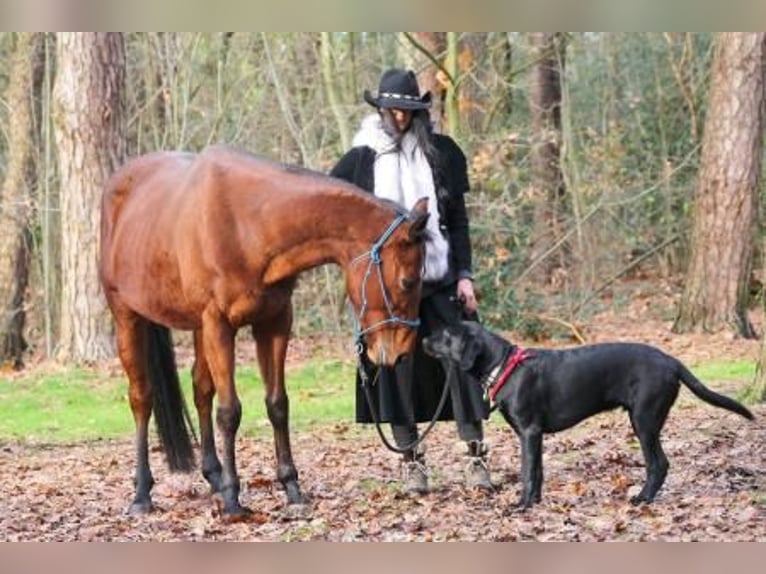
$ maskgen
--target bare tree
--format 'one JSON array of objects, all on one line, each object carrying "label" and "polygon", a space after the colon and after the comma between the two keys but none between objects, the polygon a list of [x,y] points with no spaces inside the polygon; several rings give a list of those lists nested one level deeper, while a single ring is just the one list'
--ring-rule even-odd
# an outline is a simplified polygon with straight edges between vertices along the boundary
[{"label": "bare tree", "polygon": [[7,101],[10,109],[9,120],[9,153],[7,170],[0,197],[0,314],[0,363],[11,363],[15,369],[23,366],[22,355],[27,346],[24,336],[24,330],[26,318],[25,301],[28,283],[32,248],[32,226],[34,218],[33,202],[36,185],[35,152],[40,114],[40,93],[42,80],[44,36],[40,33],[18,33],[7,96]]},{"label": "bare tree", "polygon": [[446,32],[411,32],[404,34],[404,38],[401,44],[401,58],[404,65],[416,72],[421,93],[431,92],[433,100],[430,115],[436,131],[441,131],[444,122],[445,112],[444,104],[448,82],[442,68],[444,56],[447,47]]},{"label": "bare tree", "polygon": [[341,146],[341,152],[345,152],[350,146],[351,138],[350,132],[351,132],[347,115],[347,111],[343,108],[340,93],[338,76],[334,62],[334,45],[332,33],[328,32],[321,32],[321,65],[327,99],[337,123]]},{"label": "bare tree", "polygon": [[[564,39],[560,33],[539,32],[528,35],[536,63],[533,68],[530,89],[533,141],[531,155],[531,181],[534,206],[534,227],[531,241],[530,258],[533,262],[540,261],[533,276],[538,282],[547,282],[554,268],[566,265],[564,261],[546,257],[545,253],[563,235],[560,226],[563,202],[566,190],[561,165],[561,134],[562,78],[564,66]],[[556,252],[562,254],[563,250]]]},{"label": "bare tree", "polygon": [[486,69],[487,49],[487,33],[466,32],[459,39],[458,48],[457,67],[459,71],[459,84],[458,105],[462,125],[471,134],[477,133],[483,128],[483,120],[487,111],[487,93],[483,86],[487,85],[487,78],[488,74]]},{"label": "bare tree", "polygon": [[55,138],[58,150],[61,191],[62,247],[62,309],[60,342],[58,357],[63,360],[93,361],[114,356],[111,324],[105,300],[100,290],[97,271],[100,201],[102,188],[110,174],[123,162],[125,153],[125,78],[126,56],[123,36],[119,33],[60,33],[58,37],[57,57],[58,65],[54,89],[54,110]]},{"label": "bare tree", "polygon": [[[766,330],[761,335],[759,354],[754,378],[744,390],[743,394],[746,401],[759,402],[766,402]],[[762,290],[761,295],[761,302],[762,308],[766,313],[766,294]],[[763,270],[766,271],[766,258],[764,258],[761,263]],[[766,249],[766,241],[762,241],[761,250]],[[766,251],[761,252],[766,254]]]},{"label": "bare tree", "polygon": [[730,330],[740,336],[751,338],[756,334],[746,315],[749,279],[751,273],[758,195],[760,189],[764,120],[764,54],[766,50],[766,33],[721,33],[716,36],[709,102],[703,138],[701,164],[694,200],[694,222],[691,243],[691,257],[677,318],[673,327],[674,332]]}]

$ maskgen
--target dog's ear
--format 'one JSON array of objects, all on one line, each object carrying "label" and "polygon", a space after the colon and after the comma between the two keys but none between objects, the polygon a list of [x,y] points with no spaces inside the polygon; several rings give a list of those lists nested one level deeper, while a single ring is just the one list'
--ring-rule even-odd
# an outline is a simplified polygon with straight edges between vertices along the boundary
[{"label": "dog's ear", "polygon": [[469,336],[465,338],[460,360],[460,368],[464,371],[469,371],[474,365],[479,355],[481,348],[480,344],[472,337]]}]

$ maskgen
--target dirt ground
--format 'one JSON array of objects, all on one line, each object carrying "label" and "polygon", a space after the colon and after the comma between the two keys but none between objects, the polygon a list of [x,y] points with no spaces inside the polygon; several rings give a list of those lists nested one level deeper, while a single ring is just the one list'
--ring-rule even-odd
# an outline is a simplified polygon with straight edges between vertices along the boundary
[{"label": "dirt ground", "polygon": [[640,486],[644,472],[638,447],[624,415],[609,413],[589,420],[570,431],[548,437],[545,442],[545,480],[542,504],[522,514],[511,507],[519,492],[519,445],[509,430],[495,420],[487,426],[487,437],[492,446],[491,465],[498,492],[489,495],[465,490],[462,485],[462,445],[456,444],[452,427],[440,424],[429,438],[427,455],[431,468],[432,493],[414,498],[400,493],[396,479],[399,473],[397,458],[383,449],[372,433],[359,433],[344,426],[293,435],[293,450],[303,489],[312,501],[297,513],[286,507],[284,494],[274,480],[272,441],[241,438],[238,444],[243,503],[254,511],[248,521],[232,524],[222,521],[201,475],[168,475],[158,452],[152,452],[152,464],[157,482],[153,492],[156,511],[142,518],[124,514],[132,493],[133,454],[130,440],[54,446],[4,445],[0,450],[0,472],[3,476],[0,511],[0,537],[5,541],[215,540],[260,541],[325,540],[333,541],[526,540],[595,541],[607,540],[766,541],[766,407],[756,407],[754,424],[730,414],[695,404],[685,396],[670,417],[662,439],[671,465],[668,478],[654,505],[634,507],[627,500]]},{"label": "dirt ground", "polygon": [[[272,440],[241,437],[237,444],[243,503],[254,511],[246,522],[223,522],[200,474],[168,475],[160,452],[152,451],[152,466],[157,482],[153,492],[156,511],[142,518],[125,514],[132,495],[133,449],[130,439],[61,445],[0,443],[0,539],[6,541],[215,540],[262,541],[326,540],[332,541],[441,540],[641,541],[652,540],[715,541],[766,541],[766,405],[754,406],[755,422],[705,404],[684,390],[669,416],[662,438],[671,466],[667,480],[654,505],[632,507],[627,500],[639,489],[644,477],[643,461],[624,412],[601,414],[568,431],[546,437],[544,444],[545,479],[542,504],[523,514],[512,507],[519,490],[519,451],[517,439],[496,414],[487,426],[493,481],[498,485],[495,494],[472,493],[462,487],[463,446],[457,443],[453,425],[439,424],[426,443],[433,492],[415,498],[400,493],[398,457],[384,449],[373,429],[343,423],[293,435],[293,453],[310,505],[297,510],[286,507],[284,494],[276,483]],[[670,323],[651,311],[652,298],[637,298],[618,314],[611,311],[576,327],[589,341],[630,340],[656,344],[692,366],[703,360],[756,359],[760,343],[723,336],[670,334]],[[343,354],[345,342],[295,341],[289,360],[296,363],[321,352]],[[710,386],[730,394],[738,390],[732,381],[714,381]],[[251,360],[248,350],[243,350],[241,360]]]}]

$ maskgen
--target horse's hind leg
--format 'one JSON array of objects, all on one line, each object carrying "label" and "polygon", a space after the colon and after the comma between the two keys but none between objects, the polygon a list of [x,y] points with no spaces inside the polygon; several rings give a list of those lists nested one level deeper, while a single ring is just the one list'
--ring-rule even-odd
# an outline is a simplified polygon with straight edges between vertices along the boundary
[{"label": "horse's hind leg", "polygon": [[285,387],[284,369],[290,330],[292,323],[292,312],[289,308],[282,316],[269,323],[270,330],[258,332],[253,327],[253,335],[256,340],[259,365],[266,387],[266,406],[268,415],[273,428],[277,461],[277,476],[285,489],[289,504],[302,504],[307,501],[300,491],[297,471],[292,458],[289,433],[289,402]]},{"label": "horse's hind leg", "polygon": [[148,453],[148,425],[152,410],[152,390],[147,371],[147,356],[146,323],[141,317],[130,311],[115,313],[118,353],[129,380],[129,400],[135,423],[136,432],[135,441],[136,455],[135,496],[129,511],[134,514],[143,514],[149,512],[152,508],[150,491],[155,483],[149,466]]},{"label": "horse's hind leg", "polygon": [[194,331],[195,360],[192,371],[195,404],[198,414],[202,452],[202,471],[203,475],[210,485],[213,493],[221,492],[221,484],[222,467],[216,452],[214,433],[212,422],[212,405],[215,389],[204,350],[201,331]]}]

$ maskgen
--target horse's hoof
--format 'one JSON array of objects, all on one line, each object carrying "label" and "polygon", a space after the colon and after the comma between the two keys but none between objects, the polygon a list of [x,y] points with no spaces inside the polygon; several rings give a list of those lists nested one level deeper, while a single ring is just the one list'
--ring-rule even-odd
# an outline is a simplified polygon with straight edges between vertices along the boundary
[{"label": "horse's hoof", "polygon": [[220,493],[216,493],[212,497],[219,515],[226,521],[233,522],[244,520],[250,515],[252,514],[252,511],[246,507],[242,506],[237,499],[231,500],[226,500]]},{"label": "horse's hoof", "polygon": [[300,489],[296,483],[287,483],[285,487],[287,497],[288,505],[304,505],[309,502],[308,498],[303,494],[301,493]]},{"label": "horse's hoof", "polygon": [[221,516],[224,521],[229,522],[237,522],[246,520],[253,513],[250,509],[235,502],[234,504],[224,505],[221,511]]},{"label": "horse's hoof", "polygon": [[230,509],[224,509],[222,516],[222,521],[229,523],[243,522],[248,520],[254,513],[249,508],[239,505]]},{"label": "horse's hoof", "polygon": [[135,516],[140,516],[148,514],[153,510],[153,506],[151,500],[145,500],[143,501],[134,501],[130,506],[128,510],[128,514]]}]

